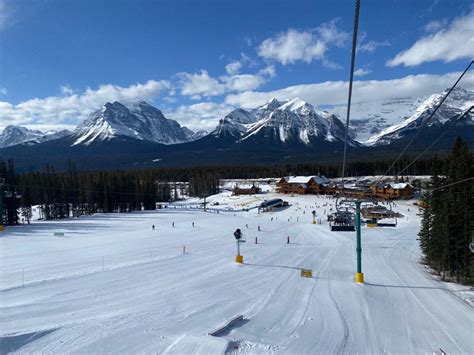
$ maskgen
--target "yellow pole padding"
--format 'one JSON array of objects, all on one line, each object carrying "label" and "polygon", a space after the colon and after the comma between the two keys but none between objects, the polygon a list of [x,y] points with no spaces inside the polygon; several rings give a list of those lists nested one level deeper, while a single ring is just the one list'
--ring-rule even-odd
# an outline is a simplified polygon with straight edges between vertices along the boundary
[{"label": "yellow pole padding", "polygon": [[241,255],[237,255],[235,261],[238,263],[243,263],[243,256]]},{"label": "yellow pole padding", "polygon": [[358,273],[358,271],[355,275],[355,279],[356,283],[364,283],[364,274],[362,273]]}]

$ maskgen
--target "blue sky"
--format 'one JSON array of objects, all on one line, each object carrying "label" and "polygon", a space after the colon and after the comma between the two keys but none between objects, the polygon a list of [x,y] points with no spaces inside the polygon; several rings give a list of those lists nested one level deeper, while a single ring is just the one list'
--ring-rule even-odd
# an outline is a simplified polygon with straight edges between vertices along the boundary
[{"label": "blue sky", "polygon": [[[210,129],[220,117],[236,106],[251,107],[273,96],[284,98],[297,95],[318,106],[342,105],[347,89],[354,1],[268,1],[264,0],[242,1],[218,0],[197,1],[93,0],[0,0],[0,38],[1,42],[0,85],[0,127],[13,123],[39,128],[72,128],[93,110],[109,100],[147,100],[163,110],[167,115],[194,129]],[[474,19],[472,1],[457,0],[375,1],[361,0],[359,47],[356,67],[361,91],[360,100],[385,99],[392,97],[428,95],[448,87],[456,73],[463,70],[474,56]],[[472,89],[474,80],[470,75],[464,85]]]}]

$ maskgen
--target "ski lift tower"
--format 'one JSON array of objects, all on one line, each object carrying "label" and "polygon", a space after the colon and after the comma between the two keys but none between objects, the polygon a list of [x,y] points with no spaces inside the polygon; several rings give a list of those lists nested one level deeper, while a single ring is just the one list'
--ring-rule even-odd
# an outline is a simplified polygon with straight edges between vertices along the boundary
[{"label": "ski lift tower", "polygon": [[203,208],[204,212],[207,212],[207,207],[208,201],[207,203],[206,199],[208,196],[207,192],[206,194],[201,194],[200,197],[203,198],[204,202],[203,203]]},{"label": "ski lift tower", "polygon": [[[357,39],[359,18],[360,6],[360,0],[355,0],[354,18],[354,22],[352,43],[351,60],[350,71],[349,86],[346,121],[345,128],[345,134],[343,155],[342,172],[341,176],[342,178],[342,193],[344,196],[345,190],[344,185],[346,161],[347,145],[349,133],[350,110],[351,106],[353,82],[355,62],[356,57]],[[356,222],[357,244],[356,250],[357,254],[357,271],[355,277],[356,283],[364,283],[364,276],[362,272],[361,251],[362,251],[361,244],[361,232],[360,209],[361,204],[365,201],[357,199],[351,200],[347,199],[340,203],[355,203],[356,209]],[[337,207],[337,201],[336,203],[336,209]]]},{"label": "ski lift tower", "polygon": [[355,278],[356,283],[364,283],[364,275],[362,271],[362,257],[361,234],[361,207],[362,203],[377,204],[373,201],[369,200],[363,200],[355,199],[353,200],[345,200],[341,201],[341,204],[355,204],[356,209],[355,213],[356,235],[356,247],[357,263],[357,267],[356,271]]}]

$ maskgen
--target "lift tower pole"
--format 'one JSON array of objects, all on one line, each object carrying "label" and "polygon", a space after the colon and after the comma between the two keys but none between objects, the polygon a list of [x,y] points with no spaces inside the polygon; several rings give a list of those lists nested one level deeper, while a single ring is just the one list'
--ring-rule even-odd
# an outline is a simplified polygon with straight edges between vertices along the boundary
[{"label": "lift tower pole", "polygon": [[362,201],[355,200],[356,210],[356,242],[357,266],[357,270],[356,274],[355,279],[357,283],[364,283],[364,275],[362,272],[362,258],[361,235],[361,227],[360,208]]}]

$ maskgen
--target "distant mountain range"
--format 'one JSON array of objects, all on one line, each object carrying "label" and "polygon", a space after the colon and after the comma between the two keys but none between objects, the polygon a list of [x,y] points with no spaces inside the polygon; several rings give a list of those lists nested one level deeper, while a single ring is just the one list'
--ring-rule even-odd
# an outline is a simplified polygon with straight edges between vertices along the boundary
[{"label": "distant mountain range", "polygon": [[25,127],[9,125],[4,130],[0,136],[0,148],[3,148],[19,144],[26,143],[34,145],[50,140],[54,140],[60,138],[71,135],[73,133],[67,130],[44,132],[37,130],[32,130]]},{"label": "distant mountain range", "polygon": [[[209,133],[204,131],[194,132],[174,121],[166,118],[160,110],[145,102],[123,104],[119,102],[107,103],[83,122],[72,132],[66,131],[45,133],[9,125],[0,136],[0,157],[14,159],[19,170],[40,170],[48,163],[60,169],[65,168],[69,161],[75,162],[80,169],[114,168],[219,164],[265,164],[307,162],[337,162],[341,159],[345,132],[344,125],[335,114],[317,108],[297,98],[289,101],[279,101],[275,98],[252,110],[236,109],[221,119],[215,129]],[[443,93],[431,96],[420,103],[410,114],[397,124],[381,128],[363,144],[349,137],[349,158],[358,159],[386,158],[398,151],[400,146],[406,143],[424,123],[442,98]],[[439,150],[449,150],[455,136],[460,135],[474,145],[474,121],[472,112],[452,129],[452,121],[462,112],[474,104],[474,91],[455,89],[443,104],[413,146],[412,151],[420,150],[429,145],[433,139],[449,129],[434,149]]]}]

